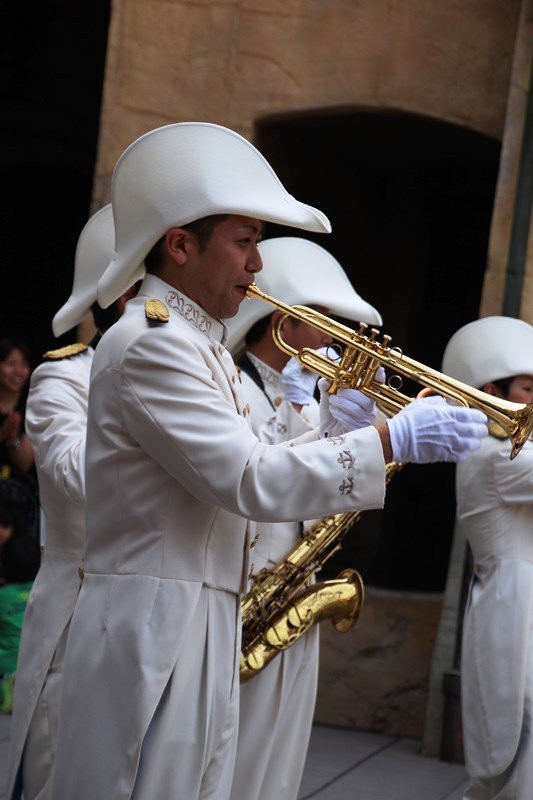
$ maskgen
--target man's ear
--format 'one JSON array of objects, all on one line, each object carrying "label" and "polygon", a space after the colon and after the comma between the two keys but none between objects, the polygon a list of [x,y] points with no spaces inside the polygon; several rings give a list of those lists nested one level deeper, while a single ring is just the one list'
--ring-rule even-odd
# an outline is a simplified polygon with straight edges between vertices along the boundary
[{"label": "man's ear", "polygon": [[181,266],[185,264],[187,260],[191,239],[189,231],[176,227],[168,230],[165,235],[165,244],[167,252],[175,263]]},{"label": "man's ear", "polygon": [[489,382],[482,387],[482,391],[492,396],[501,398],[504,396],[498,386],[491,382]]},{"label": "man's ear", "polygon": [[[282,313],[280,310],[276,310],[271,314],[270,319],[270,327],[273,328],[279,319],[282,315]],[[285,323],[285,321],[281,327],[282,330]]]}]

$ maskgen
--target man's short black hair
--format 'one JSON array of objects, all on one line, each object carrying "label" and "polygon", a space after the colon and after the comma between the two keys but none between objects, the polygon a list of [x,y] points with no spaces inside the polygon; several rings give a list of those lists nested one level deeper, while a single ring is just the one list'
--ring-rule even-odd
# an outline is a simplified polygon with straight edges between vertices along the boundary
[{"label": "man's short black hair", "polygon": [[268,328],[272,314],[276,312],[273,312],[255,322],[245,335],[245,343],[248,348],[260,342],[263,338]]},{"label": "man's short black hair", "polygon": [[108,307],[104,309],[96,301],[91,305],[91,310],[95,326],[99,332],[104,332],[120,319],[120,314],[117,301],[116,301]]},{"label": "man's short black hair", "polygon": [[[200,253],[204,252],[216,226],[228,218],[229,214],[217,214],[204,217],[182,226],[177,226],[194,233],[197,236]],[[144,262],[147,273],[155,273],[162,263],[162,247],[165,237],[163,236],[154,245],[145,258]]]},{"label": "man's short black hair", "polygon": [[514,379],[514,376],[511,377],[499,379],[490,382],[500,389],[504,398],[507,398],[509,393],[510,387]]}]

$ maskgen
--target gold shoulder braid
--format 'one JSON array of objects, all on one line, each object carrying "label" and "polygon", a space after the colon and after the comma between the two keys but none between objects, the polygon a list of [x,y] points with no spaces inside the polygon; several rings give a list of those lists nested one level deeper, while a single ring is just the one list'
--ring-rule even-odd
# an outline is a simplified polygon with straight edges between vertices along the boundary
[{"label": "gold shoulder braid", "polygon": [[48,351],[43,354],[43,358],[46,360],[61,360],[71,358],[84,352],[88,349],[88,345],[81,343],[74,343],[58,349]]},{"label": "gold shoulder braid", "polygon": [[161,322],[165,323],[169,321],[170,316],[168,308],[163,302],[157,299],[149,299],[145,301],[145,311],[146,319],[153,321]]}]

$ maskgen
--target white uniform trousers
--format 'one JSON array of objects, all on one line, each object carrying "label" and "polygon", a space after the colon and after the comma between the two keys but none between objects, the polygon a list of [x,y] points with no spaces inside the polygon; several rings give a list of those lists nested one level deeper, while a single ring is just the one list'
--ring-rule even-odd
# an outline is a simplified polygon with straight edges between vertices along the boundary
[{"label": "white uniform trousers", "polygon": [[51,771],[55,756],[58,716],[63,667],[64,655],[68,631],[68,624],[59,641],[50,667],[35,707],[28,731],[23,754],[23,794],[24,800],[51,800]]},{"label": "white uniform trousers", "polygon": [[[144,737],[131,800],[226,800],[230,794],[238,731],[240,628],[236,636],[235,620],[239,601],[235,595],[203,587],[187,639],[176,669],[172,674]],[[205,721],[209,721],[209,730],[205,730]]]},{"label": "white uniform trousers", "polygon": [[[525,691],[523,719],[517,751],[514,758],[507,768],[501,774],[491,777],[472,778],[465,792],[463,800],[531,800],[533,796],[533,669],[533,648],[530,648]],[[529,642],[533,641],[533,630],[530,629]],[[533,620],[530,627],[533,629]]]},{"label": "white uniform trousers", "polygon": [[287,650],[276,656],[265,669],[241,686],[239,737],[234,779],[230,800],[296,800],[305,763],[315,707],[319,654],[319,626],[314,626]]}]

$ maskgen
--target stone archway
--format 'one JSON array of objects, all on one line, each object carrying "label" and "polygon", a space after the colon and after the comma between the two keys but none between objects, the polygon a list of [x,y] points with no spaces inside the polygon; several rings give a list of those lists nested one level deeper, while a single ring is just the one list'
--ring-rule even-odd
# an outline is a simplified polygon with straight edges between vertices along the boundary
[{"label": "stone archway", "polygon": [[[332,252],[344,266],[358,292],[378,308],[384,320],[383,331],[410,356],[439,371],[442,352],[451,334],[461,325],[477,317],[484,274],[500,146],[496,140],[449,123],[401,112],[348,109],[342,111],[261,119],[257,122],[255,141],[294,195],[328,213],[334,230],[330,236],[316,235],[314,240]],[[454,516],[453,468],[448,465],[406,468],[391,484],[385,512],[369,514],[357,526],[357,535],[346,539],[342,554],[330,568],[352,565],[362,568],[368,583],[381,587],[417,591],[442,591],[447,571]],[[267,227],[266,236],[287,234],[287,229]],[[421,387],[410,386],[407,394],[413,394]]]}]

